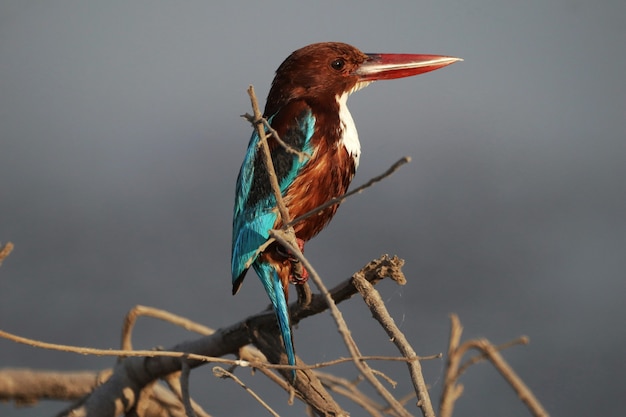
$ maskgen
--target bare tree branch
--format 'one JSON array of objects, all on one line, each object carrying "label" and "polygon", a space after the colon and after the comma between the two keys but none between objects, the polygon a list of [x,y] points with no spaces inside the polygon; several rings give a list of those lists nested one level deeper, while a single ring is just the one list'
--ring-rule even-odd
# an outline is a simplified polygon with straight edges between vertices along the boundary
[{"label": "bare tree branch", "polygon": [[447,361],[444,380],[443,391],[440,400],[439,412],[441,417],[451,417],[453,412],[456,400],[462,395],[463,389],[463,384],[457,384],[458,377],[456,371],[458,368],[462,357],[456,354],[460,341],[462,333],[462,328],[457,315],[453,314],[450,316],[451,320],[450,338],[447,356]]},{"label": "bare tree branch", "polygon": [[[97,387],[81,404],[61,415],[84,416],[113,416],[130,410],[137,400],[142,389],[150,383],[182,368],[182,357],[128,357],[117,364],[111,377],[103,384]],[[274,312],[267,311],[247,318],[243,321],[218,330],[214,333],[196,340],[184,342],[167,350],[175,352],[184,352],[191,358],[193,354],[219,358],[230,353],[236,353],[241,347],[253,342],[259,347],[268,358],[282,350],[274,346],[262,343],[263,340],[277,342]],[[397,258],[384,256],[365,266],[362,271],[366,279],[376,282],[389,275],[400,275],[403,262]],[[302,387],[298,386],[298,394],[305,402],[318,408],[320,415],[329,410],[330,404],[334,403],[327,394],[320,396],[325,390],[320,386],[315,385],[315,390],[305,384],[310,383],[303,373]],[[320,295],[314,295],[310,304],[304,309],[292,302],[290,309],[295,322],[326,310],[328,305]],[[352,282],[346,281],[330,291],[335,302],[340,302],[349,298],[357,292]],[[197,360],[189,360],[189,366],[193,368],[204,363]],[[258,368],[264,367],[263,363],[249,363]],[[336,407],[336,414],[341,414],[341,407]],[[122,356],[128,351],[118,351]]]},{"label": "bare tree branch", "polygon": [[[282,222],[285,224],[289,223],[291,218],[287,208],[283,200],[270,151],[263,121],[263,117],[258,104],[254,91],[254,87],[250,84],[248,91],[253,109],[254,115],[253,125],[255,128],[259,137],[259,141],[271,186],[275,196],[277,207],[279,211]],[[278,138],[277,133],[274,138]]]},{"label": "bare tree branch", "polygon": [[[262,123],[265,127],[269,133],[266,137],[273,137],[278,143],[278,144],[288,152],[297,156],[300,162],[311,157],[311,155],[306,152],[301,151],[288,144],[281,139],[276,130],[272,128],[268,120],[263,117],[259,119],[252,115],[247,113],[242,115],[247,121],[254,125],[258,123]],[[256,97],[254,92],[250,93],[252,99],[253,95],[256,102]]]},{"label": "bare tree branch", "polygon": [[480,351],[487,355],[488,359],[515,391],[520,399],[527,407],[534,417],[548,417],[549,415],[535,396],[525,383],[521,379],[492,344],[486,339],[469,340],[463,344],[459,350],[460,354],[464,353],[465,349],[475,349]]},{"label": "bare tree branch", "polygon": [[204,335],[212,334],[215,331],[206,326],[192,321],[186,318],[163,310],[141,305],[137,305],[128,312],[124,319],[122,331],[122,338],[121,349],[126,350],[133,350],[131,341],[132,331],[138,318],[143,316],[158,319],[172,324],[178,327],[181,327],[189,331]]},{"label": "bare tree branch", "polygon": [[[0,401],[13,401],[20,406],[32,405],[43,399],[73,401],[80,400],[109,378],[112,374],[112,369],[106,369],[98,372],[92,371],[68,372],[24,369],[5,369],[0,372]],[[145,417],[186,417],[184,410],[179,400],[169,391],[161,385],[155,384],[150,387],[144,402]],[[203,417],[209,417],[206,413]]]},{"label": "bare tree branch", "polygon": [[[440,403],[440,417],[451,417],[455,402],[461,395],[463,391],[463,385],[456,383],[461,374],[460,370],[464,371],[467,366],[461,366],[461,361],[466,352],[472,349],[480,352],[479,358],[485,357],[500,373],[516,392],[521,400],[535,417],[548,417],[549,415],[532,392],[504,359],[495,346],[485,339],[473,339],[460,344],[462,329],[458,316],[451,314],[451,329],[445,378],[443,391]],[[522,338],[502,346],[507,347],[514,345],[519,341],[527,341],[527,338]]]},{"label": "bare tree branch", "polygon": [[[479,354],[470,358],[460,365],[457,372],[457,375],[460,376],[470,367],[475,364],[489,359],[489,355],[485,353],[479,353]],[[529,339],[525,336],[521,336],[521,337],[508,342],[501,345],[495,346],[495,350],[500,351],[518,345],[525,345],[529,344]]]},{"label": "bare tree branch", "polygon": [[361,355],[360,350],[352,337],[340,311],[337,307],[330,293],[315,270],[307,259],[303,255],[298,246],[293,244],[287,240],[285,235],[280,231],[272,230],[270,235],[297,257],[307,270],[311,278],[318,288],[326,300],[330,308],[331,314],[335,320],[339,331],[351,355],[354,359],[354,364],[376,390],[388,403],[399,416],[406,417],[410,417],[410,414],[380,382],[376,377],[367,363],[357,358]]},{"label": "bare tree branch", "polygon": [[[19,370],[0,370],[0,400],[12,400],[26,405],[47,398],[73,400],[87,396],[81,402],[60,415],[112,416],[130,410],[141,404],[141,415],[152,417],[170,416],[181,417],[185,414],[180,398],[153,381],[164,375],[173,375],[180,370],[184,359],[171,357],[153,358],[128,357],[120,362],[114,371],[71,373]],[[450,416],[456,399],[461,395],[463,387],[457,381],[460,375],[472,364],[485,359],[495,366],[516,391],[522,400],[535,416],[549,416],[545,410],[527,387],[504,360],[498,351],[516,344],[527,343],[527,338],[521,338],[497,347],[492,345],[485,339],[471,340],[460,344],[462,329],[457,317],[452,315],[451,337],[445,383],[440,406],[440,417]],[[211,352],[233,352],[219,343],[219,339],[228,338],[230,333],[243,343],[254,342],[270,355],[282,351],[266,341],[277,341],[276,333],[266,331],[272,315],[269,311],[250,317],[243,322],[215,332],[210,336],[176,346],[184,352],[196,349],[198,356],[205,352],[209,343]],[[352,281],[358,281],[360,274],[373,283],[388,275],[402,283],[401,260],[385,256],[367,265],[349,281],[345,281],[331,290],[330,294],[337,303],[349,298],[357,292]],[[315,414],[322,415],[334,409],[330,404],[324,403],[326,396],[314,400],[307,391],[292,391],[286,382],[269,370],[262,353],[248,346],[237,349],[242,361],[258,369],[288,392],[294,393],[306,403],[314,404]],[[379,405],[361,396],[360,390],[356,389],[357,382],[351,383],[327,377],[325,373],[316,372],[316,378],[321,377],[324,385],[360,405],[371,415],[377,416],[387,413],[397,417],[396,410]],[[311,302],[304,307],[295,303],[290,306],[295,321],[297,321],[327,309],[327,299],[318,293],[311,297]],[[148,307],[139,306],[135,311],[136,316],[144,314],[163,319],[169,316]],[[478,350],[480,354],[461,364],[462,356],[470,350]],[[201,325],[195,326],[183,321],[187,327],[204,333],[213,331]],[[208,416],[193,402],[194,412],[203,417]],[[190,367],[198,366],[200,362],[190,360]],[[406,361],[416,360],[411,355],[407,355]],[[341,409],[337,407],[335,415],[342,415]],[[121,351],[110,351],[113,356]],[[372,359],[363,357],[359,360]]]},{"label": "bare tree branch", "polygon": [[[388,312],[379,293],[364,277],[358,273],[354,275],[354,281],[355,285],[363,297],[374,317],[383,327],[393,342],[404,356],[408,358],[416,357],[416,354],[404,335],[396,325],[393,319]],[[420,362],[416,360],[407,363],[409,370],[418,399],[418,405],[421,409],[424,417],[435,417],[435,414],[421,369]],[[401,282],[401,286],[406,282]]]},{"label": "bare tree branch", "polygon": [[83,372],[67,372],[35,370],[18,368],[10,368],[1,370],[0,387],[0,401],[13,401],[22,405],[33,404],[42,399],[69,400],[76,400],[90,393],[93,388],[109,378],[113,371],[109,369],[98,372],[87,371]]}]

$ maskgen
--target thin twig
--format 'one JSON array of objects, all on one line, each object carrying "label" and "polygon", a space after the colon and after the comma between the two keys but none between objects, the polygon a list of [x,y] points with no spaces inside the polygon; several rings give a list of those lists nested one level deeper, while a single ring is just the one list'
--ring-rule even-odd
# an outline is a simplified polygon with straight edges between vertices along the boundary
[{"label": "thin twig", "polygon": [[[239,355],[241,359],[245,360],[251,363],[268,363],[267,359],[260,350],[252,346],[246,346],[239,350]],[[257,367],[259,368],[254,368],[263,374],[269,379],[287,392],[290,392],[292,389],[290,385],[280,376],[267,367]]]},{"label": "thin twig", "polygon": [[263,154],[267,172],[274,195],[276,200],[276,204],[283,224],[290,222],[290,215],[286,206],[283,200],[271,155],[264,127],[260,122],[262,119],[262,114],[259,107],[254,90],[254,86],[250,85],[248,91],[253,109],[254,115],[254,125],[258,134],[260,147]]},{"label": "thin twig", "polygon": [[309,153],[301,151],[290,145],[281,139],[278,133],[270,124],[266,118],[262,117],[260,119],[256,119],[253,115],[247,113],[242,116],[252,124],[262,123],[270,134],[266,134],[267,137],[273,137],[282,148],[289,153],[293,154],[298,156],[299,162],[301,162],[306,159],[310,159],[312,157]]},{"label": "thin twig", "polygon": [[233,374],[229,372],[223,368],[217,366],[213,368],[213,372],[216,377],[223,378],[230,378],[246,391],[274,417],[281,417],[265,402],[252,390],[247,386],[238,378]]},{"label": "thin twig", "polygon": [[276,130],[272,127],[267,119],[263,117],[259,120],[255,120],[254,116],[250,115],[246,113],[244,116],[249,122],[253,123],[262,123],[268,131],[269,133],[268,137],[273,137],[281,147],[289,153],[297,155],[300,163],[306,159],[310,159],[311,155],[309,153],[301,151],[290,145],[284,141],[282,139]]},{"label": "thin twig", "polygon": [[212,357],[190,353],[171,351],[143,350],[129,350],[107,349],[101,349],[49,343],[23,337],[0,330],[0,337],[18,343],[49,350],[60,351],[80,354],[84,355],[105,356],[145,357],[169,357],[180,358],[185,357],[189,359],[204,362],[209,362],[220,363],[245,367],[252,365],[246,361],[225,359],[220,357]]},{"label": "thin twig", "polygon": [[[287,207],[282,197],[282,194],[272,159],[264,125],[260,122],[264,119],[260,110],[253,86],[249,85],[248,91],[254,115],[254,119],[253,123],[259,137],[259,142],[262,152],[270,184],[276,201],[276,205],[280,215],[280,221],[285,225],[291,221],[291,216]],[[296,237],[295,232],[292,226],[282,226],[286,233],[286,238],[292,245],[296,245]],[[254,256],[246,262],[246,266],[260,254],[258,248]],[[262,246],[267,246],[269,242],[265,242]],[[277,132],[274,139],[278,138]]]},{"label": "thin twig", "polygon": [[394,389],[396,388],[398,383],[393,379],[389,376],[381,371],[379,370],[373,369],[371,370],[373,374],[378,376],[383,379]]},{"label": "thin twig", "polygon": [[203,325],[192,321],[186,318],[169,312],[164,310],[142,305],[137,305],[128,312],[123,321],[121,350],[133,350],[131,341],[132,331],[138,318],[142,316],[149,317],[161,320],[183,328],[189,331],[204,335],[210,335],[215,331]]},{"label": "thin twig", "polygon": [[244,268],[247,268],[246,269],[251,267],[255,259],[268,247],[273,243],[276,241],[272,238],[270,238],[267,240],[261,245],[256,249],[254,255],[250,257],[250,259],[245,263]]},{"label": "thin twig", "polygon": [[451,314],[450,317],[451,322],[450,335],[444,381],[442,394],[440,400],[439,411],[440,417],[451,417],[456,400],[460,397],[463,391],[463,384],[457,384],[457,372],[461,358],[460,356],[456,354],[460,341],[463,329],[457,314]]},{"label": "thin twig", "polygon": [[[523,337],[498,347],[495,346],[485,339],[473,339],[460,344],[462,329],[458,316],[451,314],[451,328],[445,379],[440,405],[440,417],[451,417],[455,402],[463,392],[463,386],[456,383],[460,375],[459,369],[466,370],[468,364],[479,362],[484,355],[489,360],[516,392],[518,396],[535,417],[549,417],[547,412],[532,392],[504,359],[498,349],[522,342],[527,342],[527,338]],[[481,353],[476,360],[466,362],[463,367],[459,366],[462,358],[470,349],[477,350]]]},{"label": "thin twig", "polygon": [[405,156],[397,161],[383,173],[375,177],[371,178],[368,182],[341,196],[334,198],[323,204],[299,216],[283,226],[283,228],[293,226],[303,220],[316,214],[333,205],[341,203],[348,198],[353,195],[360,193],[380,181],[391,175],[403,165],[410,162],[411,160],[410,156]]},{"label": "thin twig", "polygon": [[[374,355],[364,355],[356,357],[359,361],[377,361],[400,362],[408,362],[406,363],[416,362],[424,360],[432,360],[441,358],[441,354],[436,354],[428,356],[400,357],[384,356]],[[303,368],[308,369],[315,369],[327,367],[343,363],[348,362],[354,361],[354,356],[349,358],[340,358],[303,367]],[[298,369],[302,369],[299,366]]]},{"label": "thin twig", "polygon": [[292,146],[283,141],[280,137],[277,131],[273,128],[272,128],[267,119],[263,118],[262,117],[261,121],[268,130],[273,138],[288,152],[297,155],[300,162],[311,158],[311,154],[298,150]]},{"label": "thin twig", "polygon": [[412,391],[407,394],[399,399],[399,402],[403,404],[407,404],[411,399],[416,398],[416,395],[414,391]]},{"label": "thin twig", "polygon": [[[489,356],[484,352],[470,358],[460,365],[457,372],[457,376],[459,377],[464,374],[467,369],[471,366],[482,361],[489,359]],[[521,345],[527,345],[529,342],[529,338],[525,336],[521,336],[521,337],[508,342],[501,345],[495,346],[496,351],[501,351],[510,347]]]},{"label": "thin twig", "polygon": [[309,365],[289,366],[291,365],[272,364],[261,361],[245,360],[234,360],[176,351],[152,350],[129,350],[101,349],[68,345],[56,344],[36,340],[23,337],[7,332],[0,330],[0,337],[18,343],[49,350],[60,351],[85,355],[106,356],[143,357],[164,357],[185,358],[205,362],[221,363],[234,366],[247,367],[258,369],[288,369],[311,370],[328,367],[347,362],[371,360],[408,362],[429,359],[437,359],[439,355],[423,357],[398,357],[371,355],[360,356],[348,358],[340,358],[333,360]]},{"label": "thin twig", "polygon": [[487,339],[479,339],[466,342],[469,347],[478,350],[486,354],[489,360],[515,391],[520,399],[527,407],[534,417],[549,417],[548,413],[541,404],[526,384],[522,380],[492,344]]},{"label": "thin twig", "polygon": [[[286,369],[309,370],[321,369],[344,363],[357,361],[374,361],[397,362],[406,362],[408,363],[427,360],[441,359],[441,354],[427,356],[401,357],[373,355],[362,355],[346,358],[345,357],[327,361],[315,363],[316,364],[294,366],[277,364],[267,364],[248,361],[249,367],[257,369],[264,367],[270,369]],[[394,384],[389,379],[390,384]]]}]

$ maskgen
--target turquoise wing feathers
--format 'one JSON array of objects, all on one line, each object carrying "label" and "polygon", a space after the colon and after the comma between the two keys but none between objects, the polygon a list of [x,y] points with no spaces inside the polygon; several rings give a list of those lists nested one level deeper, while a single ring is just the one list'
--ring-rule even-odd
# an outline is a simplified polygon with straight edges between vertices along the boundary
[{"label": "turquoise wing feathers", "polygon": [[[274,309],[290,366],[296,364],[286,295],[277,271],[271,264],[260,259],[258,250],[269,238],[269,231],[277,225],[278,213],[276,206],[276,199],[271,187],[262,153],[259,148],[260,138],[255,130],[249,142],[248,148],[237,179],[233,224],[231,268],[234,295],[238,290],[250,265],[254,268],[261,281]],[[281,129],[282,140],[299,151],[311,153],[311,139],[315,130],[315,119],[310,109],[305,107],[287,128]],[[282,146],[278,145],[272,147],[272,159],[278,180],[281,193],[283,197],[301,170],[307,164],[308,159],[286,151]],[[278,114],[269,119],[270,125]],[[291,373],[295,379],[295,370]]]}]

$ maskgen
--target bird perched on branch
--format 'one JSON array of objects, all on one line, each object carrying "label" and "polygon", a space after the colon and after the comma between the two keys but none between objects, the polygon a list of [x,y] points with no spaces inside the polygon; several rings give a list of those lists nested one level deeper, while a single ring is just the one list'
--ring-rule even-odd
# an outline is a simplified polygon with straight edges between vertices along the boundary
[{"label": "bird perched on branch", "polygon": [[[266,102],[264,116],[285,144],[281,144],[272,134],[267,139],[281,194],[291,218],[295,218],[346,192],[358,166],[361,149],[355,124],[346,104],[349,95],[374,81],[407,77],[435,70],[461,60],[447,56],[408,54],[367,54],[348,44],[329,42],[309,45],[293,52],[278,68]],[[259,136],[256,131],[252,136],[237,180],[234,210],[231,265],[233,285],[233,294],[237,293],[250,266],[255,269],[272,303],[278,322],[289,364],[295,366],[295,359],[288,307],[288,286],[290,282],[298,284],[306,281],[308,274],[293,254],[275,242],[258,251],[269,240],[269,230],[282,228],[283,224],[270,183],[268,171],[259,146]],[[339,206],[333,205],[293,225],[298,245],[302,251],[305,242],[320,232],[332,218]],[[289,152],[294,149],[300,153]]]}]

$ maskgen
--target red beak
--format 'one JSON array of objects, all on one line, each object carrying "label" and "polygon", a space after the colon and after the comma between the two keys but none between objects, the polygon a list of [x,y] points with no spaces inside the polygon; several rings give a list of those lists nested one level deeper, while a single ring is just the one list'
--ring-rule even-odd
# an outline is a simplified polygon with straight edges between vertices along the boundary
[{"label": "red beak", "polygon": [[367,54],[369,59],[359,66],[355,72],[359,77],[359,81],[370,81],[394,79],[412,76],[432,71],[462,60],[461,58],[446,56],[418,54]]}]

